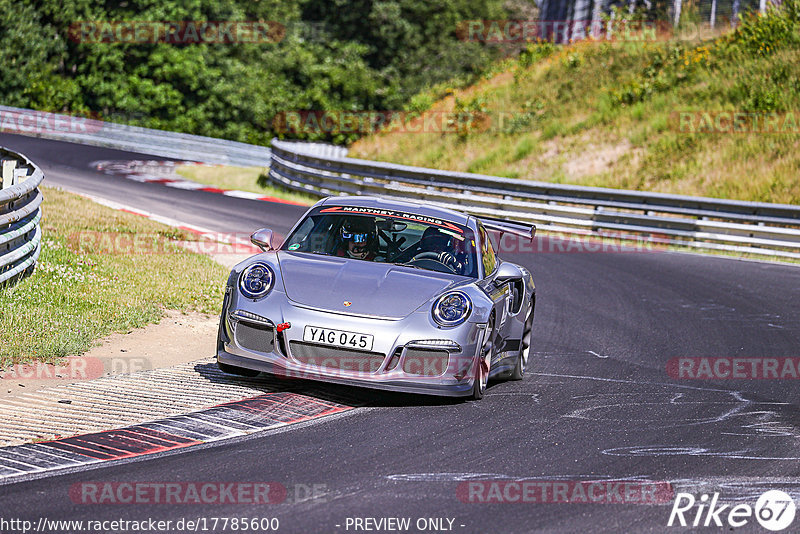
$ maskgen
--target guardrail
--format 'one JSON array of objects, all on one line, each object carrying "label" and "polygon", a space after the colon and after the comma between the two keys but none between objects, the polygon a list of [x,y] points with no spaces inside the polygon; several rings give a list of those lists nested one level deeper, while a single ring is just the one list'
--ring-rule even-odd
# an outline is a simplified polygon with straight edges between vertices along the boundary
[{"label": "guardrail", "polygon": [[287,141],[279,141],[273,140],[272,143],[279,142],[281,146],[294,152],[326,159],[333,159],[346,158],[349,150],[345,147],[323,143]]},{"label": "guardrail", "polygon": [[135,152],[176,159],[237,166],[268,166],[270,158],[270,149],[266,147],[207,137],[132,126],[68,115],[43,112],[0,105],[0,123],[5,132]]},{"label": "guardrail", "polygon": [[4,284],[20,278],[32,272],[40,253],[41,235],[40,224],[42,195],[38,188],[44,177],[42,171],[24,156],[0,147],[0,165],[2,180],[0,184],[0,284]]},{"label": "guardrail", "polygon": [[341,157],[322,157],[306,153],[289,143],[273,139],[269,178],[277,185],[321,196],[350,194],[361,195],[369,194],[406,199],[413,199],[478,215],[501,217],[532,222],[541,230],[575,234],[610,236],[630,235],[661,243],[800,259],[800,206],[739,201],[547,183],[437,170]]}]

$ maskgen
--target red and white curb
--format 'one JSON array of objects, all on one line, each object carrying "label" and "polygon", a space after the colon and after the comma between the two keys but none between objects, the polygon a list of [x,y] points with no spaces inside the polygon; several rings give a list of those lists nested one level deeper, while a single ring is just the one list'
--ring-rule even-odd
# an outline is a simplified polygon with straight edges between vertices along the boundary
[{"label": "red and white curb", "polygon": [[171,188],[200,191],[221,194],[232,197],[287,204],[305,206],[301,203],[279,198],[251,192],[214,187],[189,180],[178,175],[175,170],[177,166],[221,166],[190,161],[127,160],[101,160],[92,162],[88,165],[94,169],[110,175],[119,175],[134,181],[150,183],[159,183]]}]

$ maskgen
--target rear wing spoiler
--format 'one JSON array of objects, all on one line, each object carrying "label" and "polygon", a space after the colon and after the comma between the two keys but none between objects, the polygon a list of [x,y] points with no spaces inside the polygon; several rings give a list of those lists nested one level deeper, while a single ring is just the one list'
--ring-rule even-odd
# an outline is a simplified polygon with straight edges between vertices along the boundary
[{"label": "rear wing spoiler", "polygon": [[482,216],[478,218],[487,230],[493,230],[502,233],[507,233],[528,239],[533,240],[536,232],[536,227],[534,224],[515,221],[510,221],[503,219]]}]

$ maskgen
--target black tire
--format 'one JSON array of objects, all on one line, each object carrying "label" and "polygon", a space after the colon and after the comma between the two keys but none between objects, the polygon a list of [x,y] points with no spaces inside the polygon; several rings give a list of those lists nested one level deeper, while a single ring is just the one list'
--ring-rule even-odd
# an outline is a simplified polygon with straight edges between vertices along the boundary
[{"label": "black tire", "polygon": [[[488,382],[488,377],[490,370],[491,362],[494,356],[495,347],[494,342],[495,335],[494,328],[494,315],[489,320],[487,327],[488,334],[481,351],[481,358],[476,365],[475,376],[472,394],[470,398],[476,401],[483,398]],[[485,361],[488,358],[488,365],[482,365],[481,360]]]},{"label": "black tire", "polygon": [[520,351],[516,365],[510,376],[511,380],[523,380],[525,373],[525,369],[527,365],[530,354],[531,341],[532,335],[532,327],[534,312],[534,304],[532,299],[527,312],[521,341]]},{"label": "black tire", "polygon": [[229,374],[246,377],[255,377],[259,375],[260,371],[240,367],[227,364],[217,361],[217,365],[222,372]]}]

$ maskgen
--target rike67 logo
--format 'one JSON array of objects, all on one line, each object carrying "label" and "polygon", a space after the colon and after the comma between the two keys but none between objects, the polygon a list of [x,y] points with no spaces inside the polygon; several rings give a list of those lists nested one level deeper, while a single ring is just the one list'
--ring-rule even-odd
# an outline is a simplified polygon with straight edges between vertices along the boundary
[{"label": "rike67 logo", "polygon": [[764,528],[771,531],[782,531],[791,525],[795,517],[796,506],[791,496],[781,490],[769,490],[762,494],[758,499],[754,507],[749,504],[719,504],[719,493],[715,493],[710,498],[708,494],[703,494],[697,499],[694,495],[687,493],[677,493],[667,525],[672,526],[678,526],[707,527],[711,526],[724,527],[731,529],[747,525],[754,519]]}]

